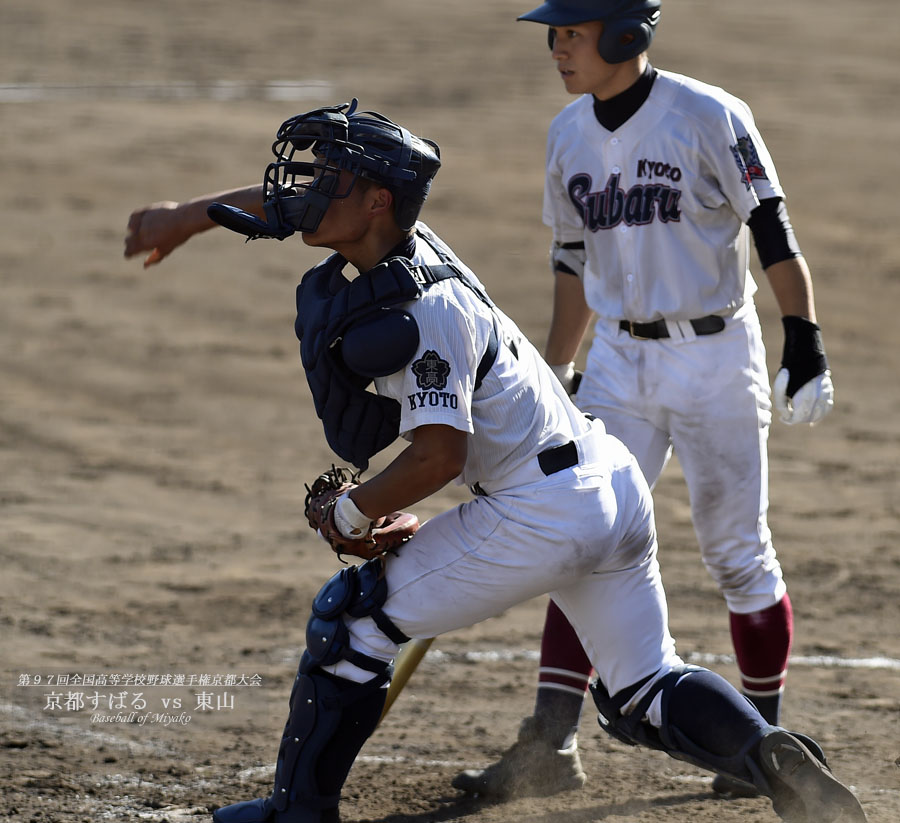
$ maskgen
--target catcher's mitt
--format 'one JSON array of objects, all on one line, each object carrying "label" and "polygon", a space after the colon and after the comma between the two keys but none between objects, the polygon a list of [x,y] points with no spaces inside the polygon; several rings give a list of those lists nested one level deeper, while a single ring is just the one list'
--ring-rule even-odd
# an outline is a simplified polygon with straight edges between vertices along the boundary
[{"label": "catcher's mitt", "polygon": [[328,542],[339,558],[344,554],[351,555],[367,560],[397,549],[414,535],[419,526],[418,518],[411,513],[395,512],[373,522],[365,533],[356,538],[346,537],[337,527],[334,517],[334,510],[339,498],[357,486],[360,474],[333,465],[329,470],[320,475],[307,490],[304,513],[310,526],[324,539]]}]

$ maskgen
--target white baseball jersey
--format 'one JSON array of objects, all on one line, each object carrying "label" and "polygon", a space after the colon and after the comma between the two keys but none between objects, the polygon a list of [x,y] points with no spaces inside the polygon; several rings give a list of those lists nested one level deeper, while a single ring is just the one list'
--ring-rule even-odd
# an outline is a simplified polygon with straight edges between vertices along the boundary
[{"label": "white baseball jersey", "polygon": [[[385,563],[389,596],[382,610],[409,637],[429,638],[485,619],[548,591],[578,631],[583,647],[612,693],[651,675],[658,677],[681,663],[668,628],[649,489],[632,454],[597,421],[592,422],[573,405],[541,357],[512,321],[455,277],[430,285],[420,299],[404,305],[417,321],[421,340],[414,359],[398,373],[375,380],[377,392],[401,402],[401,434],[429,424],[444,424],[469,433],[468,456],[460,481],[479,485],[486,493],[424,522],[413,540]],[[344,615],[355,650],[384,661],[396,655],[397,645],[368,617],[354,619]],[[420,223],[413,263],[441,264],[433,246],[453,254]],[[502,338],[495,361],[478,390],[473,390],[476,373],[496,322]],[[557,446],[577,453],[577,460],[547,468],[538,455]],[[372,675],[345,659],[327,669],[350,680],[367,681]]]},{"label": "white baseball jersey", "polygon": [[[607,430],[628,445],[652,487],[675,448],[690,491],[693,520],[703,558],[733,613],[751,613],[775,604],[786,590],[767,524],[767,437],[771,415],[765,350],[752,296],[756,286],[749,272],[748,217],[763,198],[784,197],[772,161],[746,104],[723,90],[680,75],[659,70],[646,101],[612,133],[597,122],[590,94],[576,99],[553,120],[548,137],[544,216],[558,242],[585,242],[584,294],[597,319],[584,375],[576,399],[579,406],[603,420]],[[645,322],[666,319],[670,338],[638,341],[619,328],[619,320]],[[687,321],[714,314],[727,318],[725,329],[715,334],[697,336]]]},{"label": "white baseball jersey", "polygon": [[[377,392],[397,400],[401,406],[400,434],[405,435],[421,425],[442,424],[470,433],[467,464],[458,482],[493,489],[508,487],[517,470],[544,449],[567,442],[589,430],[584,417],[569,401],[561,386],[531,343],[522,336],[515,324],[498,309],[493,308],[456,277],[429,286],[419,300],[404,306],[419,324],[420,344],[410,364],[402,371],[375,381]],[[421,223],[413,263],[436,265],[442,261],[423,236],[428,237],[446,254],[451,251]],[[501,339],[496,360],[479,390],[473,393],[477,368],[495,328]],[[470,270],[456,260],[484,295],[484,288]],[[533,399],[542,393],[544,402],[536,406]]]},{"label": "white baseball jersey", "polygon": [[757,288],[750,275],[747,219],[763,198],[784,197],[773,164],[747,105],[723,90],[674,73],[659,71],[646,102],[619,128],[611,133],[596,121],[591,94],[579,97],[553,119],[548,137],[543,221],[553,229],[555,242],[585,242],[587,257],[584,279],[586,302],[602,318],[643,322],[660,319],[687,320],[712,314],[731,315]]}]

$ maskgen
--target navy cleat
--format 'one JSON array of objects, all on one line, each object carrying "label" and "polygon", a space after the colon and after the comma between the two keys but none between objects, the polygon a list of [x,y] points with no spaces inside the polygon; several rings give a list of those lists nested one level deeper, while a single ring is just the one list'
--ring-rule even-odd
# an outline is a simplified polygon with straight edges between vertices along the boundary
[{"label": "navy cleat", "polygon": [[759,745],[758,760],[776,812],[786,823],[866,823],[867,817],[856,796],[834,776],[826,764],[814,754],[800,738],[779,727],[764,736]]},{"label": "navy cleat", "polygon": [[219,809],[213,813],[213,823],[265,823],[271,819],[275,811],[268,799],[259,798],[252,800],[228,805]]},{"label": "navy cleat", "polygon": [[311,810],[295,807],[279,812],[269,798],[259,798],[253,800],[241,802],[222,807],[214,812],[212,817],[213,823],[340,823],[340,817],[337,808],[332,808],[320,810]]}]

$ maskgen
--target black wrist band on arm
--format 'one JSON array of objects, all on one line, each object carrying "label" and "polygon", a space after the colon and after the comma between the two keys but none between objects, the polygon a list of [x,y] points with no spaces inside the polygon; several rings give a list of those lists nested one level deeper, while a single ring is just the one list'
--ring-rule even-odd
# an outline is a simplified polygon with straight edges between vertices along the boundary
[{"label": "black wrist band on arm", "polygon": [[819,325],[805,318],[787,315],[781,318],[785,334],[783,355],[781,365],[789,372],[789,380],[786,395],[790,397],[807,382],[826,371],[828,366]]}]

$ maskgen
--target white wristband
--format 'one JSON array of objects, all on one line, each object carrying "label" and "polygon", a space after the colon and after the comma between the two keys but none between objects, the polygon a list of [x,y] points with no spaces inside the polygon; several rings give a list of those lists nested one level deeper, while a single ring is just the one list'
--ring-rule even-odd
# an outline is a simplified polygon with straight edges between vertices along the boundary
[{"label": "white wristband", "polygon": [[336,500],[333,512],[335,526],[343,536],[349,539],[361,539],[368,533],[373,521],[360,511],[347,492]]},{"label": "white wristband", "polygon": [[549,366],[561,384],[567,392],[571,392],[572,383],[575,373],[574,361],[565,364],[551,365]]}]

